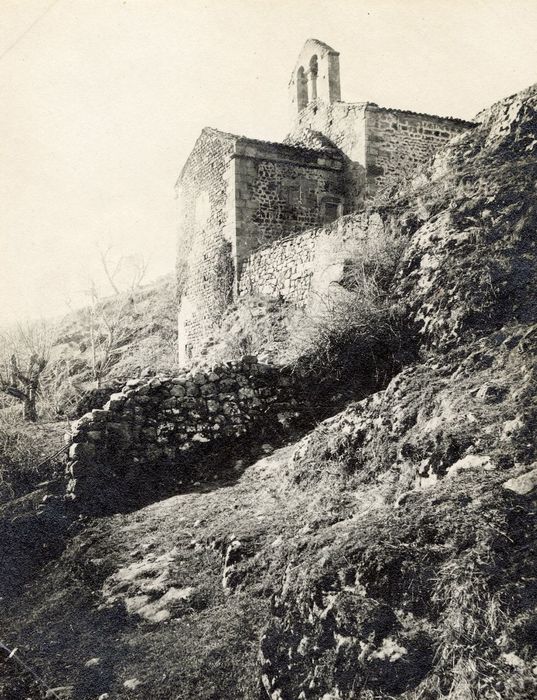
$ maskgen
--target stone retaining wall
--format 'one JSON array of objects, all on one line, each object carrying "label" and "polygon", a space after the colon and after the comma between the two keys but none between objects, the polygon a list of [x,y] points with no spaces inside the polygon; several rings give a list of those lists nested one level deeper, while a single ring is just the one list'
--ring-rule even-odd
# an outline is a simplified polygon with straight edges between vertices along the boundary
[{"label": "stone retaining wall", "polygon": [[113,394],[105,407],[86,414],[73,424],[70,439],[68,470],[68,493],[80,509],[95,513],[121,510],[146,499],[150,492],[162,486],[166,490],[182,482],[194,479],[199,465],[211,455],[216,455],[222,468],[226,467],[223,455],[237,457],[236,447],[241,439],[255,430],[257,441],[265,433],[284,435],[300,418],[301,406],[295,397],[297,392],[290,377],[272,366],[260,364],[251,356],[238,361],[219,366],[210,371],[185,373],[173,378],[156,377],[130,380],[120,392]]},{"label": "stone retaining wall", "polygon": [[378,234],[383,228],[383,222],[378,214],[371,215],[364,213],[343,216],[332,224],[322,228],[312,229],[297,235],[278,241],[251,254],[242,267],[239,289],[240,295],[258,295],[282,298],[294,302],[299,308],[306,306],[311,293],[323,296],[330,284],[340,280],[348,257],[356,255],[361,242]]}]

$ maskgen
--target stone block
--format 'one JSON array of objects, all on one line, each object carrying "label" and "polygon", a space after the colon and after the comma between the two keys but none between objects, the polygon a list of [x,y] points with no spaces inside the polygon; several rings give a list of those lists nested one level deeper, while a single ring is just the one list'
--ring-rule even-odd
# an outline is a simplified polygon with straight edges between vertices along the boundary
[{"label": "stone block", "polygon": [[94,421],[93,413],[86,413],[77,420],[72,423],[71,426],[72,434],[92,425]]},{"label": "stone block", "polygon": [[196,397],[200,395],[200,390],[198,385],[191,381],[187,381],[186,386],[186,393],[187,395],[192,397]]},{"label": "stone block", "polygon": [[95,447],[94,443],[84,442],[72,444],[69,449],[69,459],[74,461],[78,460],[82,461],[89,460],[95,455]]},{"label": "stone block", "polygon": [[91,413],[93,421],[96,422],[102,422],[107,421],[110,417],[110,412],[103,409],[94,409]]}]

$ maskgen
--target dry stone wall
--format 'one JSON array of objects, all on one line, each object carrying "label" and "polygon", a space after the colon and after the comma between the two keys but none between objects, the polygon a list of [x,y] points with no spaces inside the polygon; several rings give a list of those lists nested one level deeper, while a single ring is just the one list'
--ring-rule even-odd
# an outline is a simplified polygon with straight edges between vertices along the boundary
[{"label": "dry stone wall", "polygon": [[323,296],[331,283],[339,281],[343,273],[346,259],[351,255],[355,255],[360,242],[377,235],[383,230],[383,222],[378,214],[359,213],[342,217],[331,224],[322,228],[312,229],[261,248],[250,255],[243,267],[239,290],[241,295],[257,295],[279,297],[293,302],[299,307],[305,307],[311,295]]},{"label": "dry stone wall", "polygon": [[170,487],[195,478],[196,471],[210,455],[216,455],[221,469],[225,464],[225,456],[232,454],[240,439],[255,431],[257,440],[266,432],[283,435],[299,420],[304,406],[296,399],[300,394],[290,376],[271,366],[258,363],[255,357],[244,357],[241,361],[227,363],[210,370],[185,373],[173,378],[156,377],[130,380],[120,392],[113,394],[103,408],[86,414],[73,424],[70,440],[68,471],[69,477],[68,491],[80,509],[95,513],[122,510],[138,502],[159,486]]}]

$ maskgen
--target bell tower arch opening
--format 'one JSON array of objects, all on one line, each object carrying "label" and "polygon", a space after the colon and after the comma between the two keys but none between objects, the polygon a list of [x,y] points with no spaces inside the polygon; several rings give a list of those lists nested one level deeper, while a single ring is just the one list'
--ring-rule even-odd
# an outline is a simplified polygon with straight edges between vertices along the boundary
[{"label": "bell tower arch opening", "polygon": [[304,45],[292,74],[289,86],[289,92],[293,116],[302,110],[315,100],[321,100],[330,103],[341,100],[339,57],[339,53],[321,41],[314,39],[308,39]]},{"label": "bell tower arch opening", "polygon": [[315,53],[311,58],[309,62],[309,77],[311,89],[310,90],[311,100],[317,99],[317,88],[318,66],[318,58]]},{"label": "bell tower arch opening", "polygon": [[296,77],[297,101],[298,111],[300,111],[306,107],[308,103],[308,91],[307,80],[304,68],[301,65],[298,69]]}]

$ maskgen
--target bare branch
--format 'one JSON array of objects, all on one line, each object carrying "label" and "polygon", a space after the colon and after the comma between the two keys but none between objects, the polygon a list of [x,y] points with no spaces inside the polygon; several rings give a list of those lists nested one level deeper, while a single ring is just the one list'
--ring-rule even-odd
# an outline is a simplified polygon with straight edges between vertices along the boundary
[{"label": "bare branch", "polygon": [[113,274],[110,270],[109,265],[109,255],[111,251],[111,247],[109,245],[105,251],[104,251],[98,246],[99,254],[104,273],[109,283],[112,288],[115,295],[119,295],[120,291],[116,284],[114,279],[118,272],[121,266],[121,258],[117,261],[114,269]]}]

